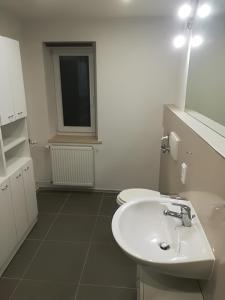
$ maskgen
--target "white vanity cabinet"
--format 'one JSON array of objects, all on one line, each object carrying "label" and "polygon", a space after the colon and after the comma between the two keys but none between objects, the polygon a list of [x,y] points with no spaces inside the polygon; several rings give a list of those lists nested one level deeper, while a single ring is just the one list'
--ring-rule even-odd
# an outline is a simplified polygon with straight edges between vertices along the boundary
[{"label": "white vanity cabinet", "polygon": [[23,78],[19,42],[15,40],[5,37],[0,36],[0,119],[1,125],[7,124],[24,117],[27,115],[26,108],[25,95]]},{"label": "white vanity cabinet", "polygon": [[22,168],[23,170],[23,179],[25,195],[26,204],[28,216],[28,220],[30,226],[31,225],[37,217],[38,213],[37,203],[36,196],[35,184],[34,177],[32,160],[31,160]]},{"label": "white vanity cabinet", "polygon": [[16,246],[17,242],[17,237],[14,216],[14,211],[13,209],[11,196],[10,189],[10,184],[8,179],[4,181],[3,181],[1,185],[0,186],[0,269],[2,268],[1,267],[8,259],[13,250]]},{"label": "white vanity cabinet", "polygon": [[15,218],[15,221],[17,234],[18,242],[23,237],[28,227],[29,222],[28,221],[28,214],[26,205],[25,192],[23,181],[23,174],[22,169],[19,169],[18,171],[13,174],[10,178],[10,185],[12,200]]}]

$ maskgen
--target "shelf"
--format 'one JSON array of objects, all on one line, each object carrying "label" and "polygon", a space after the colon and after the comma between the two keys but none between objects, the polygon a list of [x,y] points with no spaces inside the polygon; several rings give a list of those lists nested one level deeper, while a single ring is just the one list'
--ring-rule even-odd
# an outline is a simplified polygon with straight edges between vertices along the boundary
[{"label": "shelf", "polygon": [[32,159],[29,157],[14,157],[9,159],[6,162],[7,176],[10,175],[29,161]]},{"label": "shelf", "polygon": [[26,138],[24,137],[13,138],[11,137],[12,138],[7,138],[3,140],[3,149],[4,153],[5,153],[12,149],[18,145],[26,141]]}]

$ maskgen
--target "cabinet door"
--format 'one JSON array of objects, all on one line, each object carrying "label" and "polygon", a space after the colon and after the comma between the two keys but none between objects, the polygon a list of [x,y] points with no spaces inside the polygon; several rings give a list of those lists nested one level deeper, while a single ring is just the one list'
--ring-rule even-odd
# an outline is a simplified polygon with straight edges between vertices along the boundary
[{"label": "cabinet door", "polygon": [[20,51],[19,42],[15,40],[10,39],[10,49],[9,54],[11,59],[10,60],[10,74],[12,90],[12,94],[14,107],[15,117],[17,119],[27,116],[26,109],[25,93],[24,86],[23,75],[22,68]]},{"label": "cabinet door", "polygon": [[16,227],[15,226],[14,215],[10,190],[9,186],[9,182],[8,180],[6,181],[0,185],[0,268],[7,260],[15,247],[17,243]]},{"label": "cabinet door", "polygon": [[23,177],[25,193],[26,202],[28,215],[29,223],[30,225],[37,217],[38,212],[37,205],[36,192],[35,185],[32,161],[29,161],[23,168]]},{"label": "cabinet door", "polygon": [[16,228],[18,240],[22,240],[21,239],[25,233],[28,228],[28,218],[26,204],[24,187],[22,173],[22,169],[20,169],[20,170],[14,173],[10,178],[10,183],[12,199],[15,217]]},{"label": "cabinet door", "polygon": [[0,109],[1,125],[4,125],[9,123],[15,120],[14,108],[13,99],[12,89],[10,77],[11,51],[10,52],[11,46],[11,39],[3,37],[0,37]]}]

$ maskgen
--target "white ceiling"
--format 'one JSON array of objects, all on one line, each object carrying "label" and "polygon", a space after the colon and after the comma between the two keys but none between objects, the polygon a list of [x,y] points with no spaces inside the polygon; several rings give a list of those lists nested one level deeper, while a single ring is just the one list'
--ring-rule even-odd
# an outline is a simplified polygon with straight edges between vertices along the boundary
[{"label": "white ceiling", "polygon": [[177,7],[185,0],[0,0],[0,9],[5,9],[15,14],[24,19],[51,19],[92,18],[102,18],[125,17],[134,17],[157,16],[170,16],[176,14]]}]

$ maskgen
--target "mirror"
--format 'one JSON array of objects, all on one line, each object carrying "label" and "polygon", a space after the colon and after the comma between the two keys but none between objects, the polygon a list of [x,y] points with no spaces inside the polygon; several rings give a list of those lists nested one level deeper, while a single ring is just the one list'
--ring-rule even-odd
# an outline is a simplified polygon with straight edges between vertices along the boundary
[{"label": "mirror", "polygon": [[192,36],[199,34],[204,38],[203,43],[199,47],[191,48],[187,87],[186,98],[186,111],[203,123],[225,137],[225,1],[223,0],[210,1],[212,8],[212,14],[204,19],[196,17],[193,26]]}]

